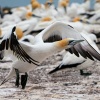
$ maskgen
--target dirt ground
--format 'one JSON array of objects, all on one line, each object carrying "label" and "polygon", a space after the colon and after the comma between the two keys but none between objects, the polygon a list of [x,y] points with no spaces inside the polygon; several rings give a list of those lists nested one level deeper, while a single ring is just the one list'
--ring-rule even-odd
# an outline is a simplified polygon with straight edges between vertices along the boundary
[{"label": "dirt ground", "polygon": [[[20,86],[19,88],[15,87],[15,78],[11,79],[6,83],[4,85],[0,86],[0,100],[100,100],[100,62],[98,61],[95,62],[88,60],[83,64],[79,66],[76,68],[66,69],[58,72],[51,75],[48,74],[48,72],[55,68],[57,66],[58,66],[61,61],[62,58],[60,56],[54,55],[42,63],[42,65],[37,68],[29,73],[28,82],[25,89],[23,91]],[[13,63],[10,62],[6,63],[0,63],[0,80],[2,81],[6,75],[7,75],[12,64]],[[80,67],[84,67],[85,66],[88,68],[84,70],[92,73],[92,75],[85,77],[86,76],[81,76],[79,72]]]}]

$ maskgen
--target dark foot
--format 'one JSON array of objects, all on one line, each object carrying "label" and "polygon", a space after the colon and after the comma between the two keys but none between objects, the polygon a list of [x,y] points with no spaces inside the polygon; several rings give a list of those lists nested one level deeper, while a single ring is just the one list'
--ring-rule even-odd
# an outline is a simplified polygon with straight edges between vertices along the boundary
[{"label": "dark foot", "polygon": [[19,87],[19,70],[17,69],[15,69],[16,77],[16,81],[15,86]]},{"label": "dark foot", "polygon": [[25,88],[27,82],[28,74],[26,72],[25,75],[21,75],[21,81],[22,89],[26,89]]},{"label": "dark foot", "polygon": [[88,73],[84,73],[83,70],[80,70],[80,75],[84,76],[88,76],[92,74],[93,73],[86,72]]}]

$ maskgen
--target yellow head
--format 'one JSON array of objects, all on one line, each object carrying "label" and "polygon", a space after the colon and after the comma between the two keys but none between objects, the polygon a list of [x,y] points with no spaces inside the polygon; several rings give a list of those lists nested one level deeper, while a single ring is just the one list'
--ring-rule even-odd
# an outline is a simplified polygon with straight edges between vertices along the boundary
[{"label": "yellow head", "polygon": [[18,38],[19,39],[21,39],[23,36],[23,32],[21,28],[20,27],[16,27],[16,30],[15,31]]},{"label": "yellow head", "polygon": [[32,3],[38,0],[31,0],[30,3]]},{"label": "yellow head", "polygon": [[51,21],[52,19],[52,18],[48,16],[41,19],[43,20],[40,21],[44,22],[47,21]]},{"label": "yellow head", "polygon": [[31,3],[33,9],[40,8],[41,6],[39,2],[35,1],[33,3],[32,1],[32,5]]},{"label": "yellow head", "polygon": [[63,48],[65,48],[68,44],[69,43],[68,39],[64,39],[56,42],[58,47]]},{"label": "yellow head", "polygon": [[73,22],[75,22],[80,21],[80,17],[75,17],[73,20]]},{"label": "yellow head", "polygon": [[68,4],[69,3],[64,0],[60,2],[60,6],[62,7],[66,7]]},{"label": "yellow head", "polygon": [[59,48],[63,48],[61,49],[65,48],[68,49],[66,48],[70,48],[76,44],[83,41],[84,40],[76,40],[71,38],[67,38],[56,42],[56,46]]},{"label": "yellow head", "polygon": [[96,0],[96,2],[100,3],[100,0]]},{"label": "yellow head", "polygon": [[32,12],[27,12],[26,15],[26,19],[28,19],[32,17]]}]

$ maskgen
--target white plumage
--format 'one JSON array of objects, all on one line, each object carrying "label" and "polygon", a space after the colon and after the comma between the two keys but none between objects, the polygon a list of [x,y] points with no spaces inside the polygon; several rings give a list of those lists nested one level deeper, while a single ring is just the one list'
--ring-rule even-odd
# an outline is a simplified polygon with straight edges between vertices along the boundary
[{"label": "white plumage", "polygon": [[[68,53],[70,52],[63,51],[63,60],[62,60],[60,65],[48,73],[50,74],[54,73],[62,69],[67,68],[77,67],[77,66],[82,64],[82,63],[86,61],[87,60],[80,55],[79,56],[78,58],[75,54]],[[81,33],[84,34],[82,33],[86,34],[87,36],[87,38],[88,36],[90,40],[91,38],[91,44],[94,45],[95,49],[99,51],[98,47],[96,45],[97,39],[95,35],[93,34],[88,34],[88,33],[84,31],[84,32]],[[82,67],[82,68],[81,67],[77,69],[81,69],[82,69],[88,67],[86,66]],[[85,75],[85,74],[84,73],[84,75]]]},{"label": "white plumage", "polygon": [[[13,63],[10,73],[8,75],[2,83],[2,84],[4,83],[10,78],[15,75],[15,70],[13,69],[16,69],[20,72],[18,73],[23,73],[28,72],[32,70],[48,57],[53,54],[59,51],[66,49],[69,51],[75,53],[78,57],[79,53],[83,56],[83,57],[93,59],[93,57],[94,57],[99,60],[100,60],[100,56],[99,51],[94,48],[94,45],[90,44],[91,42],[91,40],[88,40],[88,38],[79,33],[71,26],[64,23],[58,21],[58,22],[53,23],[45,29],[40,33],[34,37],[33,44],[35,45],[32,45],[28,43],[23,42],[19,40],[19,42],[17,41],[14,30],[16,29],[13,29],[12,31],[12,35],[11,33],[3,37],[3,39],[1,43],[1,46],[4,45],[1,49],[2,50],[4,50],[5,46],[6,48],[7,49],[9,45],[10,47],[10,54],[12,50],[13,51],[15,56],[19,58],[21,60],[14,60]],[[10,39],[10,44],[5,42],[7,41],[7,39]],[[85,41],[82,42],[83,38]],[[82,43],[77,43],[77,42],[81,42]],[[6,44],[6,45],[3,44],[7,43]],[[26,53],[27,51],[27,55]],[[60,40],[62,41],[59,41]]]}]

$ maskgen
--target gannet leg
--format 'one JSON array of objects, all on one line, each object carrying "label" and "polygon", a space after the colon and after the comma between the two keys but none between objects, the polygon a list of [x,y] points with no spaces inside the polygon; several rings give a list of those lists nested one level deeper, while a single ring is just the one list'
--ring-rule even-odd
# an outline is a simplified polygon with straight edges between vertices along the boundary
[{"label": "gannet leg", "polygon": [[15,86],[19,87],[19,71],[20,70],[16,69],[15,68],[16,78]]},{"label": "gannet leg", "polygon": [[26,89],[25,88],[27,81],[28,75],[25,71],[25,75],[21,75],[21,81],[22,89]]}]

